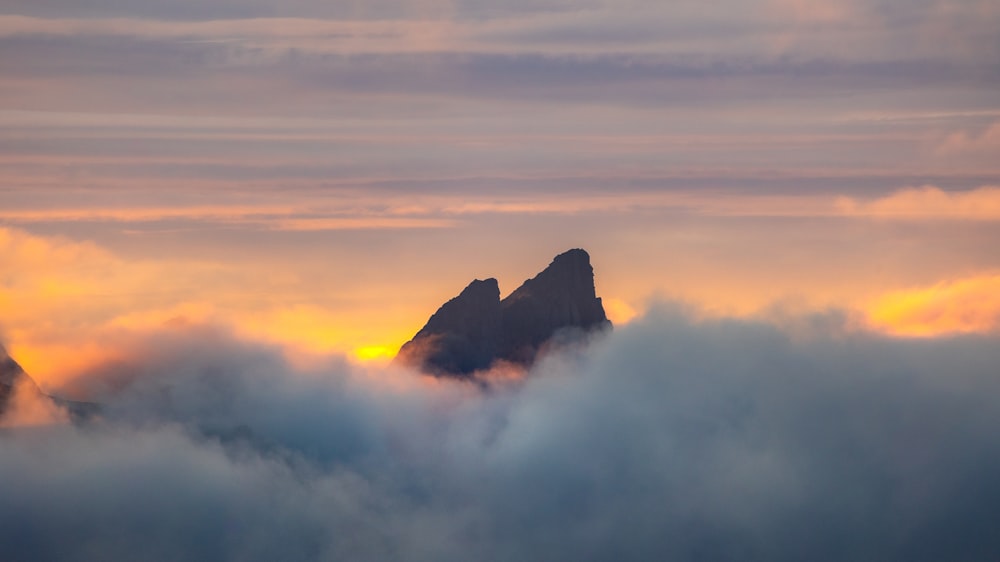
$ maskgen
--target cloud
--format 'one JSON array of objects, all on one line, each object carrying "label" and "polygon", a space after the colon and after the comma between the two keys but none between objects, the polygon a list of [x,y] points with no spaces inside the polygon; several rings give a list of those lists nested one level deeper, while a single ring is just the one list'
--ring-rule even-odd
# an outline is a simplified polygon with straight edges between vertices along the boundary
[{"label": "cloud", "polygon": [[795,338],[765,323],[725,320],[697,321],[663,305],[586,349],[548,358],[523,383],[486,392],[448,381],[425,381],[408,372],[361,368],[337,361],[306,372],[293,369],[274,352],[204,327],[155,336],[114,367],[94,374],[107,405],[105,421],[82,427],[0,433],[0,541],[13,559],[143,559],[426,560],[629,560],[709,558],[715,560],[970,560],[987,558],[1000,547],[991,523],[998,516],[1000,452],[996,439],[999,345],[987,336],[911,341],[833,329]]},{"label": "cloud", "polygon": [[[37,236],[21,229],[0,227],[0,314],[8,347],[44,390],[55,391],[94,365],[116,359],[121,348],[144,334],[172,325],[210,323],[231,326],[243,337],[285,345],[289,353],[341,352],[395,346],[408,339],[410,326],[398,320],[399,308],[381,311],[363,308],[374,297],[389,307],[399,304],[381,293],[377,283],[343,284],[335,297],[321,274],[285,270],[271,263],[247,262],[230,257],[213,264],[198,259],[161,257],[125,258],[93,243],[52,236]],[[340,228],[375,230],[441,226],[433,220],[364,216],[326,222],[292,216],[247,214],[246,209],[190,208],[99,211],[89,216],[118,221],[139,221],[167,217],[172,213],[190,213],[190,219],[215,220],[232,224],[258,220],[271,223],[274,229],[284,221],[304,220],[304,224],[284,225],[295,231]],[[55,222],[66,215],[60,211],[42,214]],[[74,217],[88,216],[87,210],[69,213]],[[419,309],[420,302],[408,306]]]},{"label": "cloud", "polygon": [[180,220],[218,225],[238,225],[253,228],[294,231],[360,230],[379,229],[449,228],[455,225],[454,221],[431,217],[380,216],[373,213],[357,213],[351,216],[350,211],[362,211],[356,208],[343,212],[323,213],[307,210],[297,210],[287,207],[262,207],[219,206],[215,207],[192,207],[48,210],[40,211],[0,211],[0,220],[15,224],[38,222],[87,222],[155,223]]},{"label": "cloud", "polygon": [[843,215],[887,219],[918,220],[978,220],[987,221],[1000,220],[1000,187],[986,186],[971,190],[952,192],[946,191],[934,186],[926,186],[918,188],[910,188],[898,191],[888,196],[868,202],[859,201],[851,198],[840,198],[836,203]]},{"label": "cloud", "polygon": [[0,414],[0,431],[4,428],[20,428],[64,424],[69,422],[69,417],[66,411],[40,392],[36,385],[28,379],[22,377],[16,382],[8,399],[4,401],[2,414]]},{"label": "cloud", "polygon": [[[590,5],[564,4],[542,11],[521,7],[464,17],[459,9],[420,9],[421,1],[393,17],[299,16],[294,9],[272,7],[270,17],[142,17],[122,6],[114,17],[40,17],[12,14],[0,16],[0,44],[9,54],[3,68],[25,86],[37,79],[39,91],[58,77],[81,88],[97,73],[104,79],[129,81],[136,88],[140,79],[160,114],[163,106],[181,108],[171,90],[155,95],[165,87],[197,92],[196,107],[212,104],[216,114],[253,103],[269,109],[281,105],[275,96],[292,99],[285,113],[300,104],[305,93],[318,97],[317,109],[349,95],[380,94],[474,99],[595,102],[663,107],[664,102],[747,101],[762,96],[800,99],[820,95],[963,85],[973,89],[995,85],[998,78],[994,68],[997,13],[969,8],[959,11],[951,25],[933,24],[940,19],[920,9],[894,8],[909,17],[880,17],[876,8],[863,1],[847,8],[819,9],[796,2],[770,0],[756,3],[732,2],[723,8],[707,9],[699,2],[630,1],[628,9],[601,3]],[[231,85],[206,81],[225,72]],[[266,103],[246,90],[250,81]]]},{"label": "cloud", "polygon": [[[46,14],[26,6],[0,17],[0,35],[91,36],[114,36],[207,41],[267,50],[284,49],[345,53],[376,52],[522,53],[533,52],[553,54],[614,52],[730,55],[744,53],[813,57],[832,54],[844,60],[941,59],[988,62],[991,49],[985,40],[996,37],[997,10],[971,5],[939,11],[913,3],[886,7],[875,1],[841,2],[835,7],[822,7],[795,0],[731,1],[706,9],[703,3],[685,0],[666,4],[649,0],[630,0],[627,6],[602,2],[505,3],[504,9],[481,2],[421,1],[395,3],[394,10],[322,5],[309,2],[269,6],[265,9],[231,10],[228,15],[198,13],[183,3],[141,2],[139,6],[123,3],[108,10],[82,9],[76,2]],[[171,15],[147,8],[156,4],[179,12]],[[933,42],[944,37],[950,44],[942,46]]]},{"label": "cloud", "polygon": [[[96,244],[57,237],[36,236],[18,229],[0,227],[0,308],[8,333],[10,351],[46,391],[65,379],[69,373],[115,354],[108,344],[122,335],[110,329],[119,315],[134,315],[144,310],[169,308],[184,300],[185,286],[197,285],[197,278],[220,273],[213,267],[195,267],[178,276],[177,264],[124,260]],[[58,318],[60,322],[38,320]]]},{"label": "cloud", "polygon": [[1000,122],[994,122],[978,133],[972,133],[965,131],[958,131],[947,136],[938,147],[937,152],[942,155],[947,156],[966,154],[979,154],[983,155],[990,154],[994,155],[1000,152]]},{"label": "cloud", "polygon": [[[514,174],[569,178],[587,175],[690,177],[690,172],[767,180],[794,172],[812,187],[824,179],[881,182],[890,172],[937,182],[938,175],[991,178],[997,175],[988,148],[966,152],[960,167],[946,153],[925,161],[928,139],[943,140],[942,131],[980,131],[996,117],[958,118],[935,124],[848,122],[843,116],[894,111],[969,115],[989,108],[1000,77],[996,72],[998,13],[981,3],[953,3],[854,1],[821,8],[796,0],[729,1],[707,7],[702,2],[633,0],[624,5],[604,2],[489,3],[457,1],[290,3],[257,0],[204,3],[46,0],[10,6],[0,18],[0,70],[6,78],[0,108],[37,111],[50,122],[64,119],[65,130],[33,124],[5,131],[0,158],[11,165],[4,184],[70,191],[79,182],[131,192],[137,183],[168,194],[197,185],[200,193],[244,192],[258,186],[325,185],[331,179],[367,182],[388,176],[400,182],[429,177],[442,183]],[[151,128],[139,123],[141,115],[160,124]],[[110,127],[131,120],[132,127]]]},{"label": "cloud", "polygon": [[938,283],[934,286],[893,292],[880,297],[869,309],[869,319],[872,324],[889,333],[910,336],[935,336],[958,333],[986,333],[1000,331],[1000,275],[983,275]]}]

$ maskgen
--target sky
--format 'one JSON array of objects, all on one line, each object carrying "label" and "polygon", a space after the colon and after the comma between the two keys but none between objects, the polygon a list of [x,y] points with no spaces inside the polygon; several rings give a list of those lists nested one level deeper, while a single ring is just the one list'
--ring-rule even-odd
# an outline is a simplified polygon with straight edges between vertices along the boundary
[{"label": "sky", "polygon": [[798,0],[652,1],[550,0],[500,3],[475,0],[349,1],[2,0],[0,9],[0,339],[44,386],[59,387],[95,363],[114,360],[115,340],[171,322],[218,323],[298,355],[344,353],[362,359],[390,357],[442,303],[475,278],[498,277],[504,295],[569,247],[589,250],[611,319],[622,325],[661,299],[684,301],[716,314],[746,316],[779,309],[854,311],[860,323],[907,336],[989,331],[998,328],[1000,276],[1000,7],[991,0],[850,0],[822,6]]},{"label": "sky", "polygon": [[[0,424],[0,550],[12,560],[737,560],[980,561],[996,554],[1000,463],[1000,125],[1000,4],[994,0],[614,0],[0,0],[0,344],[47,393],[100,403],[98,420],[74,425],[60,404],[18,390]],[[503,297],[571,247],[587,249],[613,330],[551,352],[524,372],[495,369],[481,386],[423,376],[389,360],[436,309],[475,279],[497,277]]]}]

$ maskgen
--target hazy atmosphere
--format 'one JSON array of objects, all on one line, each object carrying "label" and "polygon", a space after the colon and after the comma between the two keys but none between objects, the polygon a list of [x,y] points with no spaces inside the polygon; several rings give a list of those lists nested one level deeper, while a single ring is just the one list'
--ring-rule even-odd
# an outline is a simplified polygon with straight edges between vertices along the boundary
[{"label": "hazy atmosphere", "polygon": [[[0,472],[0,550],[19,560],[984,560],[1000,551],[991,523],[1000,517],[1000,448],[994,435],[1000,418],[1000,173],[1000,4],[991,0],[699,1],[607,0],[348,0],[0,0],[0,345]],[[417,332],[440,338],[428,318],[475,280],[496,278],[502,301],[564,251],[585,248],[589,261],[576,269],[614,328],[592,330],[564,345],[532,347],[522,363],[499,361],[469,377],[427,372],[392,358]],[[36,384],[3,402],[25,374]]]}]

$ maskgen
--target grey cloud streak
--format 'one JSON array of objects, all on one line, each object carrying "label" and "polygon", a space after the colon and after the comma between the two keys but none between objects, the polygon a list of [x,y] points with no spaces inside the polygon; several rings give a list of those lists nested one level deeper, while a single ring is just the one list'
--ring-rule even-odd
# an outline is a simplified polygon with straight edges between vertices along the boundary
[{"label": "grey cloud streak", "polygon": [[135,358],[95,374],[93,390],[107,400],[109,421],[84,428],[17,430],[0,435],[0,546],[17,560],[196,559],[606,560],[691,559],[732,560],[982,560],[1000,549],[992,524],[1000,513],[1000,446],[997,442],[1000,349],[995,336],[906,341],[846,331],[838,314],[795,319],[793,333],[755,321],[697,321],[672,306],[665,306],[586,349],[569,351],[540,364],[525,385],[501,386],[488,394],[455,384],[421,385],[404,373],[368,373],[337,363],[315,374],[296,373],[275,354],[206,327],[160,335],[135,348]]},{"label": "grey cloud streak", "polygon": [[[499,12],[470,2],[402,2],[397,12],[366,17],[357,3],[340,4],[342,13],[322,15],[299,8],[328,6],[327,2],[272,6],[267,17],[231,16],[227,18],[184,15],[184,10],[202,3],[138,3],[138,7],[164,6],[182,11],[176,18],[149,15],[132,3],[96,2],[91,13],[74,16],[70,5],[61,5],[61,17],[37,18],[29,6],[11,6],[0,22],[7,71],[30,75],[56,73],[70,79],[91,73],[149,80],[161,74],[194,81],[209,92],[214,73],[224,69],[245,80],[259,72],[271,80],[288,80],[308,89],[426,93],[451,96],[544,98],[557,93],[561,102],[583,99],[614,100],[619,103],[674,100],[678,80],[749,79],[750,84],[726,83],[724,88],[700,88],[682,100],[690,102],[718,89],[727,91],[726,99],[737,99],[761,89],[771,95],[828,95],[839,91],[897,89],[943,84],[975,89],[996,82],[1000,12],[986,5],[947,10],[937,3],[887,2],[848,2],[834,10],[809,10],[790,0],[731,2],[708,9],[701,2],[631,2],[624,4],[557,2],[540,11],[518,3]],[[268,2],[229,2],[248,8]],[[116,6],[112,18],[102,7]],[[771,80],[784,77],[788,83],[775,85]]]},{"label": "grey cloud streak", "polygon": [[[26,111],[40,118],[0,133],[0,150],[12,163],[4,188],[36,182],[68,192],[79,173],[91,178],[87,190],[134,181],[171,193],[194,180],[269,183],[427,179],[442,185],[454,178],[482,179],[515,171],[546,177],[629,175],[616,185],[646,177],[685,177],[687,169],[739,178],[796,174],[811,189],[814,177],[918,177],[917,183],[939,183],[964,175],[993,178],[997,172],[991,153],[959,145],[951,152],[940,150],[955,135],[975,135],[996,121],[1000,14],[987,3],[893,2],[853,1],[818,11],[793,0],[750,2],[587,2],[505,3],[430,1],[389,4],[302,2],[280,5],[263,0],[212,3],[98,0],[82,3],[48,0],[38,3],[9,2],[0,16],[1,121]],[[170,160],[161,164],[132,161],[145,156]],[[100,162],[102,157],[128,157],[128,161]],[[195,122],[178,138],[177,125]],[[321,123],[333,137],[316,136]],[[142,125],[146,117],[163,126]]]},{"label": "grey cloud streak", "polygon": [[[241,80],[277,80],[301,87],[321,88],[327,92],[405,92],[494,98],[513,97],[543,98],[558,91],[561,101],[594,99],[626,104],[644,100],[661,102],[695,101],[693,94],[669,89],[691,81],[728,80],[726,91],[715,93],[723,99],[737,99],[764,91],[790,97],[801,95],[941,85],[972,88],[995,83],[999,74],[991,61],[944,56],[940,53],[909,53],[890,56],[855,57],[805,51],[775,52],[769,49],[746,49],[735,52],[718,52],[711,49],[598,50],[500,49],[484,50],[447,46],[438,51],[411,51],[406,44],[380,51],[356,51],[338,47],[318,51],[295,44],[296,38],[282,39],[278,48],[227,38],[222,30],[219,37],[163,37],[136,35],[9,35],[0,38],[4,51],[3,68],[13,75],[32,77],[61,77],[70,80],[92,76],[150,80],[156,77],[206,82],[206,71],[230,73]],[[768,81],[776,79],[788,81],[778,93]],[[710,94],[701,83],[700,95]]]}]

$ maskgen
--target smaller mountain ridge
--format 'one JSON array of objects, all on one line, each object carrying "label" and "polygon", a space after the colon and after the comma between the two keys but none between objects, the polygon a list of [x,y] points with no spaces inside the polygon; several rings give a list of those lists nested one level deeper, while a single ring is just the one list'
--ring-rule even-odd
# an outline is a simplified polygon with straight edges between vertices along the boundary
[{"label": "smaller mountain ridge", "polygon": [[497,356],[503,337],[499,284],[495,278],[485,280],[475,280],[456,297],[443,304],[415,336],[400,349],[397,360],[419,366],[424,370],[433,374],[469,373],[488,368]]},{"label": "smaller mountain ridge", "polygon": [[542,350],[556,341],[573,340],[596,330],[611,329],[611,324],[606,316],[601,299],[596,296],[593,270],[588,253],[581,249],[572,249],[555,257],[548,267],[501,301],[497,279],[475,280],[458,295],[441,306],[411,340],[402,346],[395,360],[434,375],[469,378],[500,360],[529,367]]}]

